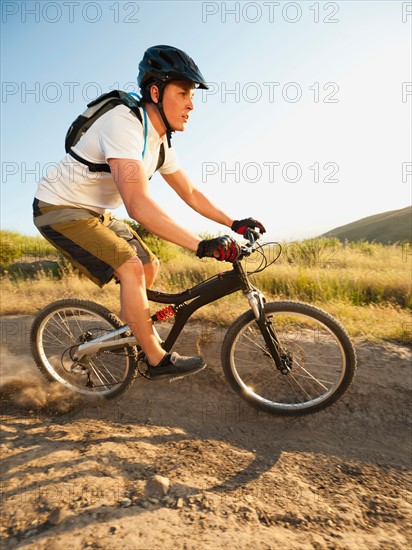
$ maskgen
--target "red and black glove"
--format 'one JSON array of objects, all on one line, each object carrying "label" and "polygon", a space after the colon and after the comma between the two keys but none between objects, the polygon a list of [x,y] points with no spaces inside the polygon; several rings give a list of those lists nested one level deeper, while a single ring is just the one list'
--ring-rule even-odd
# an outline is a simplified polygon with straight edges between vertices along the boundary
[{"label": "red and black glove", "polygon": [[239,245],[230,237],[226,235],[214,239],[204,240],[199,243],[196,255],[200,258],[207,257],[213,257],[219,261],[225,261],[232,262],[239,257],[241,250]]},{"label": "red and black glove", "polygon": [[247,229],[251,229],[254,230],[259,229],[260,233],[262,234],[266,232],[265,227],[258,221],[252,218],[247,218],[240,220],[235,220],[232,225],[231,228],[233,231],[243,236],[244,236]]}]

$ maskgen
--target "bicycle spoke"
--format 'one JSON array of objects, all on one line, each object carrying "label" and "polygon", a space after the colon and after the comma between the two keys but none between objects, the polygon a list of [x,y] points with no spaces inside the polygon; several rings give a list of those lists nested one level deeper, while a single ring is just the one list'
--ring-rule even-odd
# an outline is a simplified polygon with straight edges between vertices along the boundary
[{"label": "bicycle spoke", "polygon": [[[264,352],[266,354],[268,354],[266,347],[266,346],[260,346],[256,340],[256,333],[253,335],[255,336],[255,340],[252,339],[252,338],[245,334],[244,336],[246,341],[250,341],[250,346],[254,348],[257,348]],[[246,345],[246,342],[243,342],[243,345]]]},{"label": "bicycle spoke", "polygon": [[55,340],[56,344],[55,344],[56,346],[60,344],[65,344],[65,342],[57,337],[55,334],[50,331],[50,329],[46,328],[44,330],[44,334],[48,335],[48,336],[54,340]]},{"label": "bicycle spoke", "polygon": [[323,389],[327,391],[329,389],[323,384],[322,384],[320,380],[316,378],[302,366],[298,365],[301,370],[308,375],[305,377],[304,375],[300,374],[303,378],[310,379],[318,383]]},{"label": "bicycle spoke", "polygon": [[[109,385],[110,386],[109,382],[106,377],[105,377],[101,371],[98,371],[96,367],[90,359],[90,363],[92,367],[92,371],[96,377],[99,381],[101,385],[105,387]],[[104,378],[106,382],[106,385],[103,381],[102,378]]]},{"label": "bicycle spoke", "polygon": [[[114,383],[119,383],[119,381],[101,360],[97,355],[94,359],[94,361],[99,363],[99,367],[96,366],[98,365],[94,365],[96,369],[99,368],[99,372],[101,373],[101,376],[105,377],[107,383],[108,384],[112,385]],[[110,377],[111,378],[113,382],[109,382]],[[104,371],[107,375],[105,376]],[[94,364],[93,361],[92,364]],[[107,379],[106,376],[108,377]]]},{"label": "bicycle spoke", "polygon": [[[293,380],[306,396],[309,399],[313,398],[312,397],[299,382],[293,373],[288,374],[288,378],[290,378]],[[289,381],[288,379],[289,383],[291,383],[290,379]]]},{"label": "bicycle spoke", "polygon": [[78,318],[80,315],[76,316],[75,314],[74,316],[74,320],[77,325],[77,326],[79,330],[79,334],[81,334],[85,331],[84,330],[83,326],[81,326]]},{"label": "bicycle spoke", "polygon": [[58,328],[63,327],[63,329],[66,329],[66,334],[74,341],[73,335],[72,331],[71,331],[67,321],[66,313],[64,311],[64,320],[62,316],[58,311],[57,315],[59,318],[61,322],[62,323],[57,325],[60,327]]}]

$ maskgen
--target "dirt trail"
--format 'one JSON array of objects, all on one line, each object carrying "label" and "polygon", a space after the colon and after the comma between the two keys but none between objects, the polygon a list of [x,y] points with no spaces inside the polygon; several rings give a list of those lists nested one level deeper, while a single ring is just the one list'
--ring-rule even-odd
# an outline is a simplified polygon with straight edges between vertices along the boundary
[{"label": "dirt trail", "polygon": [[[241,402],[225,382],[220,367],[220,346],[223,335],[222,330],[193,324],[182,336],[176,350],[192,354],[195,342],[208,361],[208,368],[194,377],[172,384],[165,382],[151,383],[140,378],[121,400],[104,408],[96,406],[58,416],[44,413],[46,403],[65,407],[64,396],[58,392],[51,394],[36,371],[29,354],[30,316],[4,317],[2,324],[2,388],[3,392],[2,479],[2,547],[59,550],[87,548],[144,550],[165,549],[182,550],[311,549],[401,549],[412,546],[410,525],[411,515],[411,354],[406,346],[356,342],[360,368],[351,389],[341,402],[322,413],[299,419],[274,418],[257,412]],[[156,474],[169,479],[168,487],[151,481]]]}]

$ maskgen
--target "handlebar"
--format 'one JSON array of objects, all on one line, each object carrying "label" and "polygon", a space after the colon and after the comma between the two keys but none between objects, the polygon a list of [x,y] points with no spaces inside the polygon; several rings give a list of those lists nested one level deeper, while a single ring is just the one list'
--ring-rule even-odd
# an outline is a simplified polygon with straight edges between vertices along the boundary
[{"label": "handlebar", "polygon": [[[238,258],[235,262],[239,262],[244,258],[251,256],[254,252],[258,254],[257,262],[252,262],[249,267],[254,263],[255,264],[252,270],[248,270],[247,274],[259,273],[274,263],[280,256],[282,249],[281,243],[275,242],[266,242],[262,244],[258,241],[263,237],[261,233],[251,229],[247,229],[245,232],[244,237],[247,242],[246,244],[241,245],[241,252]],[[276,253],[272,247],[276,247]]]},{"label": "handlebar", "polygon": [[261,238],[262,234],[249,228],[247,228],[244,235],[245,240],[249,241],[248,244],[243,244],[241,247],[241,255],[239,259],[243,257],[248,256],[253,253],[257,246],[257,241]]}]

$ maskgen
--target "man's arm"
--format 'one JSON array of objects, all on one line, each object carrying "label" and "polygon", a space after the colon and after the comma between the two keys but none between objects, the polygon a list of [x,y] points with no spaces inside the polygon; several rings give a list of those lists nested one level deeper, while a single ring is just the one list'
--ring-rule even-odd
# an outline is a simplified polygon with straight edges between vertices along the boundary
[{"label": "man's arm", "polygon": [[119,159],[113,158],[108,160],[114,180],[118,188],[129,216],[133,219],[140,223],[149,231],[161,238],[179,245],[193,251],[196,251],[201,240],[199,237],[180,226],[162,210],[158,204],[149,196],[148,181],[146,171],[142,162],[129,159]]},{"label": "man's arm", "polygon": [[219,209],[201,192],[194,186],[189,178],[181,168],[179,170],[171,174],[161,174],[165,180],[183,200],[187,204],[194,210],[205,217],[220,224],[225,225],[230,228],[232,225],[234,220]]}]

